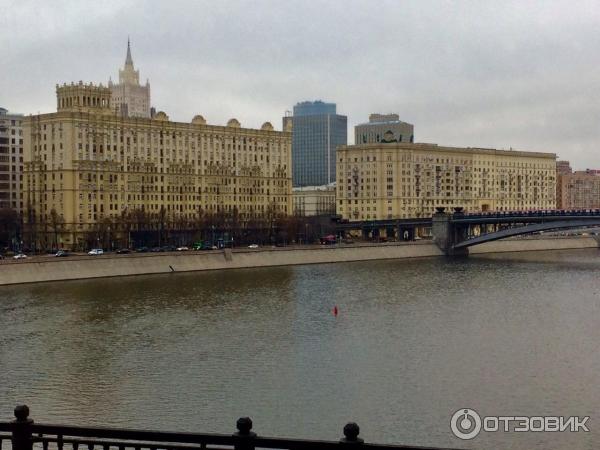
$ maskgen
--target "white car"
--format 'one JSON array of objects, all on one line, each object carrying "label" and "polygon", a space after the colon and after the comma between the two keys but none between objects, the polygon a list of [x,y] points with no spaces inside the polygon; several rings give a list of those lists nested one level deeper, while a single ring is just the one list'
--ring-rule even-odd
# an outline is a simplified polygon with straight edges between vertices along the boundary
[{"label": "white car", "polygon": [[257,249],[259,246],[256,244],[252,244],[248,246],[248,248],[253,249]]},{"label": "white car", "polygon": [[14,254],[13,259],[23,259],[27,258],[27,255],[23,254],[24,253],[20,253],[15,255]]},{"label": "white car", "polygon": [[175,250],[180,251],[188,251],[189,249],[188,247],[184,246],[180,247],[179,247]]},{"label": "white car", "polygon": [[102,255],[103,253],[103,249],[93,249],[87,253],[89,254],[87,255],[93,255],[91,256],[98,255]]}]

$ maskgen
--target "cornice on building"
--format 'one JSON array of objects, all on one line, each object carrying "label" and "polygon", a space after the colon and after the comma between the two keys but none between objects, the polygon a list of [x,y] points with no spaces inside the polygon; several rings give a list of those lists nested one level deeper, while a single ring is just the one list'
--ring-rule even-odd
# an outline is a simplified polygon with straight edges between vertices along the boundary
[{"label": "cornice on building", "polygon": [[395,150],[432,150],[444,152],[450,152],[454,153],[461,152],[471,154],[485,154],[509,156],[548,158],[557,159],[556,153],[513,150],[507,150],[487,148],[471,147],[461,147],[441,146],[431,143],[376,143],[372,144],[365,144],[341,146],[337,149],[352,150],[373,150],[378,149],[386,150],[390,149]]}]

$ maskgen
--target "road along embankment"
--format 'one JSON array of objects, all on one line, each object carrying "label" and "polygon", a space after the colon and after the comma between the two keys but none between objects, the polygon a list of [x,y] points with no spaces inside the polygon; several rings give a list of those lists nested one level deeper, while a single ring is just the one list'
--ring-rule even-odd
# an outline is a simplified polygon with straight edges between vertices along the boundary
[{"label": "road along embankment", "polygon": [[62,280],[181,272],[296,265],[357,261],[414,258],[442,256],[442,252],[431,242],[413,243],[349,246],[340,247],[328,246],[306,248],[280,248],[251,250],[241,249],[218,251],[94,256],[62,258],[37,258],[26,261],[4,263],[0,264],[0,285]]},{"label": "road along embankment", "polygon": [[[219,251],[118,255],[68,257],[65,258],[41,257],[18,261],[5,261],[0,264],[0,285],[94,278],[198,271],[329,263],[357,261],[403,259],[444,256],[437,246],[428,240],[410,243],[395,243],[352,246],[329,246],[305,248],[280,248],[251,250],[239,249]],[[470,253],[475,254],[594,248],[598,247],[597,241],[591,237],[566,238],[517,239],[491,242],[470,248]]]}]

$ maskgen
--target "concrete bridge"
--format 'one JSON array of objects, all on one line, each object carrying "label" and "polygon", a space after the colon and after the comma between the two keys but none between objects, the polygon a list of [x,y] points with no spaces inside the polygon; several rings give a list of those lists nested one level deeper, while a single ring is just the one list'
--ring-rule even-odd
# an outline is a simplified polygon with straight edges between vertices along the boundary
[{"label": "concrete bridge", "polygon": [[469,247],[480,244],[513,236],[523,235],[543,231],[552,231],[564,229],[574,229],[593,226],[600,226],[600,210],[595,209],[579,210],[550,210],[507,212],[495,212],[466,214],[462,212],[462,208],[455,208],[454,213],[446,213],[444,208],[437,208],[437,212],[432,216],[432,233],[434,241],[447,255],[467,255]]}]

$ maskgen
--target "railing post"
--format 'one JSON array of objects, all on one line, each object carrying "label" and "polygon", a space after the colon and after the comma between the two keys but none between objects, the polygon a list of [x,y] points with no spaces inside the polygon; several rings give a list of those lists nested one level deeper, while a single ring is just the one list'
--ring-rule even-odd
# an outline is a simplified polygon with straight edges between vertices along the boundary
[{"label": "railing post", "polygon": [[364,443],[364,439],[358,438],[360,431],[359,425],[353,422],[350,422],[345,425],[343,429],[344,437],[340,439],[340,442],[346,444],[360,444]]},{"label": "railing post", "polygon": [[12,450],[32,450],[33,444],[31,427],[34,421],[29,418],[29,408],[25,405],[20,405],[15,407],[14,414],[16,418],[12,423]]},{"label": "railing post", "polygon": [[239,438],[239,439],[234,446],[234,450],[255,450],[253,439],[258,435],[251,431],[252,427],[252,420],[248,417],[242,417],[237,420],[236,424],[237,432],[233,435]]}]

